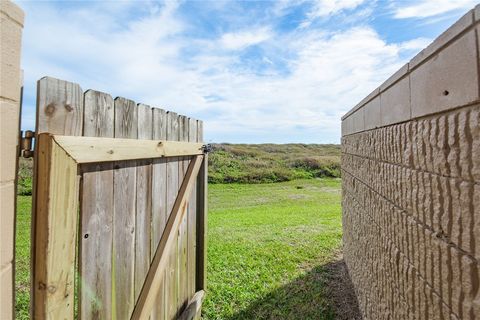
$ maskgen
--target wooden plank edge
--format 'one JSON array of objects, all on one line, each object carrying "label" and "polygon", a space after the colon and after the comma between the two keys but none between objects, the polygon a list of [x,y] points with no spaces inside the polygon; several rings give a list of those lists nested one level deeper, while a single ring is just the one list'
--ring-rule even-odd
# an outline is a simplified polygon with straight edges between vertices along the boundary
[{"label": "wooden plank edge", "polygon": [[[33,269],[33,291],[34,300],[32,304],[32,313],[35,319],[74,319],[75,262],[76,264],[75,249],[77,239],[79,198],[80,181],[78,171],[78,167],[74,160],[59,146],[50,137],[40,136],[38,143],[38,174],[45,178],[38,181],[35,208],[34,234],[35,258]],[[63,233],[67,238],[59,237]],[[59,254],[63,259],[58,259]]]},{"label": "wooden plank edge", "polygon": [[196,236],[197,234],[196,269],[196,274],[195,278],[196,284],[196,291],[206,290],[207,282],[207,230],[208,208],[207,196],[208,190],[208,154],[205,154],[203,162],[197,179],[197,229]]},{"label": "wooden plank edge", "polygon": [[180,316],[179,316],[178,320],[190,320],[197,319],[201,312],[202,306],[203,301],[205,297],[205,291],[203,290],[199,290],[201,291],[197,291],[189,302],[186,308]]},{"label": "wooden plank edge", "polygon": [[156,140],[147,140],[129,139],[109,138],[53,135],[54,140],[58,144],[78,163],[89,163],[143,159],[184,156],[202,155],[204,152],[202,143]]}]

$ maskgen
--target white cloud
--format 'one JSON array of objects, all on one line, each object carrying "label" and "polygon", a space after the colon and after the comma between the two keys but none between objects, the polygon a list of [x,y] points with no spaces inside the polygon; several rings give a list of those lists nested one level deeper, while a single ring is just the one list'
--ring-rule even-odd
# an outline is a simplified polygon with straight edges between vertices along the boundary
[{"label": "white cloud", "polygon": [[228,33],[223,34],[220,40],[221,45],[225,48],[229,50],[236,50],[243,49],[250,46],[258,44],[267,40],[271,38],[272,34],[269,28],[264,27],[256,29],[252,29],[245,31],[234,32]]},{"label": "white cloud", "polygon": [[337,14],[345,10],[351,10],[356,8],[360,5],[366,1],[364,0],[314,0],[312,4],[312,8],[307,14],[307,19],[300,24],[300,28],[305,28],[311,25],[314,20]]},{"label": "white cloud", "polygon": [[426,38],[418,38],[403,42],[399,44],[400,49],[407,51],[420,51],[428,46],[432,41],[432,39]]},{"label": "white cloud", "polygon": [[[215,141],[284,142],[292,141],[315,142],[339,142],[340,116],[406,62],[401,59],[402,52],[422,46],[424,39],[397,44],[388,44],[370,27],[358,27],[335,33],[324,31],[304,29],[282,34],[271,32],[272,28],[252,26],[211,39],[192,38],[188,36],[189,23],[177,15],[178,6],[173,2],[134,19],[116,19],[106,9],[86,15],[79,10],[61,11],[49,5],[27,5],[27,24],[25,29],[23,65],[25,72],[26,94],[34,102],[36,80],[46,74],[81,84],[84,90],[91,88],[126,97],[142,102],[206,120],[206,137]],[[273,72],[259,73],[245,65],[235,50],[258,44],[264,51],[255,63]],[[127,14],[116,7],[116,14],[123,17]],[[23,113],[30,120],[32,108]]]},{"label": "white cloud", "polygon": [[413,18],[424,18],[431,17],[446,13],[452,11],[465,9],[465,10],[473,8],[477,4],[478,0],[420,0],[408,5],[402,5],[396,8],[395,11],[394,17],[398,19]]},{"label": "white cloud", "polygon": [[313,8],[309,14],[310,17],[322,17],[330,15],[345,10],[350,10],[355,8],[364,2],[366,0],[315,0],[314,3]]}]

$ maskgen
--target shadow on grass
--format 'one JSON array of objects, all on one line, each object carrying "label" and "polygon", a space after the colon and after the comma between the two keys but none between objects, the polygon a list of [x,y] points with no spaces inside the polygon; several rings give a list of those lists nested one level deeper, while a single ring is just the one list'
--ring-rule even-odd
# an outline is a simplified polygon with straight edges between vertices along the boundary
[{"label": "shadow on grass", "polygon": [[255,301],[245,309],[228,318],[228,320],[261,319],[312,319],[340,319],[351,320],[362,319],[360,313],[352,282],[348,274],[344,260],[341,258],[328,264],[316,267],[306,274],[283,286],[270,293],[262,299]]}]

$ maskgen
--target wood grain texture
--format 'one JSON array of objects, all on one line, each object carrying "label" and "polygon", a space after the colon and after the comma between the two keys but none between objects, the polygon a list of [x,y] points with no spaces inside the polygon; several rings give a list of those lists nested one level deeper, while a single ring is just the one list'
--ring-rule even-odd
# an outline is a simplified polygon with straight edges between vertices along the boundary
[{"label": "wood grain texture", "polygon": [[[197,195],[195,191],[191,196],[189,203],[188,214],[188,228],[187,235],[188,233],[187,256],[188,265],[187,272],[187,286],[188,298],[191,299],[196,292],[195,280],[196,260],[196,237]],[[190,118],[188,122],[189,129],[188,142],[197,142],[197,120]],[[195,181],[194,190],[197,190],[197,181]]]},{"label": "wood grain texture", "polygon": [[[205,155],[203,163],[199,173],[197,189],[197,233],[196,280],[196,291],[206,290],[207,278],[207,268],[206,270],[207,262],[207,221],[208,205],[207,201],[208,187],[208,155]],[[203,122],[198,120],[197,123],[197,138],[199,142],[203,141]]]},{"label": "wood grain texture", "polygon": [[77,163],[92,163],[105,162],[163,157],[191,155],[197,154],[198,155],[203,154],[202,148],[202,144],[185,142],[157,140],[143,140],[129,139],[109,138],[87,137],[59,136],[54,136],[55,141],[63,147],[71,157],[75,159]]},{"label": "wood grain texture", "polygon": [[[188,270],[187,250],[188,236],[187,232],[189,228],[187,224],[189,211],[187,206],[186,214],[183,216],[178,233],[178,249],[177,258],[178,264],[177,287],[177,314],[181,314],[187,305],[189,299],[187,290],[188,288],[187,278]],[[189,128],[188,123],[188,118],[182,115],[178,116],[179,122],[179,141],[188,141],[188,132]],[[180,157],[178,162],[179,170],[179,181],[183,181],[189,164],[189,157]]]},{"label": "wood grain texture", "polygon": [[[81,135],[83,122],[83,92],[81,88],[78,84],[60,80],[48,77],[44,77],[37,82],[36,124],[36,134],[47,132],[54,134],[71,135]],[[46,226],[37,220],[45,219],[45,217],[39,216],[37,204],[40,200],[37,196],[37,186],[45,182],[45,176],[39,174],[38,160],[40,157],[39,150],[36,146],[34,161],[34,172],[32,218],[32,229],[31,238],[36,240],[32,242],[31,251],[32,258],[31,271],[32,276],[31,279],[32,288],[39,288],[39,281],[36,276],[35,267],[46,262],[37,256],[37,228],[42,228]],[[37,308],[43,308],[36,301],[36,291],[32,290],[31,298],[32,312],[35,313]]]},{"label": "wood grain texture", "polygon": [[[175,248],[171,254],[170,254],[165,283],[166,286],[165,291],[166,317],[168,319],[172,319],[177,316],[177,297],[178,261],[177,257],[178,247],[178,233],[175,236]],[[178,174],[178,157],[172,157],[167,160],[167,198],[166,202],[167,206],[167,214],[170,214],[174,205],[175,200],[177,196],[179,187]],[[179,132],[178,115],[173,112],[167,112],[167,140],[172,141],[179,141]]]},{"label": "wood grain texture", "polygon": [[[135,262],[135,302],[139,295],[150,265],[150,246],[152,207],[152,159],[137,160],[136,187],[136,209]],[[153,117],[152,110],[149,106],[142,104],[138,104],[138,139],[147,139],[151,140],[153,137],[152,124],[153,126]]]},{"label": "wood grain texture", "polygon": [[[114,183],[114,207],[113,242],[113,264],[112,269],[113,275],[113,298],[114,318],[121,319],[128,319],[134,307],[134,287],[135,235],[136,188],[136,160],[131,161],[123,161],[115,162]],[[128,100],[124,98],[115,98],[115,137],[120,138],[129,138],[133,139],[137,138],[137,107],[134,101]]]},{"label": "wood grain texture", "polygon": [[[113,190],[114,181],[113,162],[106,163],[86,164],[81,167],[83,176],[81,206],[79,249],[80,298],[79,303],[80,319],[112,319],[112,274],[113,208],[114,207]],[[110,95],[100,92],[90,90],[85,93],[84,106],[84,135],[96,137],[114,137],[114,101]]]},{"label": "wood grain texture", "polygon": [[[153,258],[166,224],[167,218],[167,209],[166,205],[167,193],[167,159],[154,159],[153,162],[152,187],[152,220],[151,253],[151,258]],[[167,118],[165,110],[157,108],[153,108],[153,138],[156,139],[166,140],[167,134],[167,127],[166,129]],[[160,287],[158,291],[154,308],[152,311],[151,320],[161,320],[166,319],[165,289],[165,270],[164,275],[160,282]]]},{"label": "wood grain texture", "polygon": [[44,77],[37,82],[37,120],[36,133],[48,132],[53,134],[76,135],[81,135],[83,126],[83,92],[81,88],[78,84],[56,79],[49,77]]},{"label": "wood grain texture", "polygon": [[[80,205],[80,220],[45,215],[34,215],[32,232],[35,242],[32,246],[32,257],[35,267],[32,279],[34,290],[32,300],[36,307],[41,300],[42,307],[34,309],[43,318],[74,318],[73,294],[75,277],[71,277],[71,270],[65,271],[58,282],[51,286],[48,281],[67,264],[75,265],[69,254],[75,253],[75,245],[79,242],[79,319],[129,319],[142,290],[150,265],[161,241],[169,216],[175,205],[180,186],[191,159],[191,154],[202,155],[201,143],[194,145],[177,141],[201,141],[203,130],[201,122],[141,104],[122,98],[113,99],[107,94],[91,90],[84,94],[79,85],[51,78],[44,78],[38,81],[37,133],[49,132],[57,135],[46,148],[63,150],[63,157],[83,163],[80,167],[83,178],[80,192],[77,167],[66,168],[58,159],[43,167],[42,171],[52,175],[67,170],[75,171],[77,184],[74,188],[63,185],[72,183],[71,177],[58,182],[55,188],[69,188],[65,196],[72,197],[71,190],[81,194]],[[168,255],[163,273],[154,296],[154,307],[148,317],[153,320],[178,318],[198,289],[205,289],[206,244],[204,240],[206,229],[206,167],[202,165],[200,177],[194,182],[192,195],[187,198],[189,204],[174,236],[172,252]],[[58,230],[60,236],[48,239],[54,229],[48,230],[51,223],[58,224],[61,219],[67,219],[67,230],[80,231],[77,241],[48,253],[47,246],[57,246],[68,237],[63,229]],[[48,197],[52,197],[52,186],[36,178],[34,212],[40,200],[44,210]],[[63,253],[69,247],[68,259],[52,267],[52,260],[43,263],[47,254],[61,260],[58,255]],[[83,135],[92,139],[85,147],[85,140],[78,143],[67,137]],[[56,294],[58,286],[64,286],[67,293],[63,298]],[[37,200],[37,189],[42,191],[42,199]],[[59,205],[78,205],[74,200]],[[45,289],[55,291],[51,296],[44,293]],[[178,155],[170,159],[154,157]],[[126,161],[115,161],[132,157],[136,160]]]},{"label": "wood grain texture", "polygon": [[188,200],[192,191],[194,183],[200,169],[201,164],[203,160],[203,156],[195,156],[188,168],[186,174],[174,203],[173,207],[154,257],[143,288],[131,319],[135,320],[140,319],[145,319],[149,316],[155,302],[155,298],[160,286],[160,280],[164,273],[163,271],[167,268],[169,258],[171,261],[171,253],[175,254],[177,246],[176,243],[177,235],[188,205]]},{"label": "wood grain texture", "polygon": [[114,105],[113,98],[108,94],[93,90],[87,90],[84,95],[84,113],[83,136],[98,137],[114,137]]},{"label": "wood grain texture", "polygon": [[75,259],[77,232],[77,223],[79,203],[79,176],[77,172],[77,165],[72,158],[47,135],[39,137],[38,146],[38,174],[43,178],[39,180],[37,192],[37,204],[35,250],[34,276],[35,280],[34,295],[35,299],[33,319],[74,319]]}]

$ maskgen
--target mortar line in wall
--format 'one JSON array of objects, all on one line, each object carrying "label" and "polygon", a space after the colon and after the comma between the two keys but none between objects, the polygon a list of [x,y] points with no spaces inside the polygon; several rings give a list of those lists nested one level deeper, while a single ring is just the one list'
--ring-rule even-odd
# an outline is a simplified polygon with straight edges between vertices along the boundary
[{"label": "mortar line in wall", "polygon": [[[393,282],[391,282],[392,287],[397,295],[401,298],[402,298],[404,303],[405,303],[407,307],[407,311],[409,314],[413,313],[412,308],[408,303],[408,299],[402,294],[400,288]],[[355,293],[357,297],[361,294],[358,293],[362,291],[358,289],[357,289],[354,284],[354,287]],[[390,274],[386,268],[385,271],[385,272],[388,277],[392,278],[394,278],[390,276]],[[371,219],[370,216],[366,215]],[[347,269],[348,271],[348,266]],[[350,275],[350,270],[349,273]]]},{"label": "mortar line in wall", "polygon": [[[406,303],[409,312],[412,308],[408,303],[407,304],[408,300],[401,292],[402,292],[398,286],[393,282],[391,282],[392,286],[396,289],[397,293]],[[369,214],[365,212],[365,213],[375,225],[377,225],[378,228],[381,229],[378,225]],[[365,211],[361,205],[358,202],[352,194],[352,197],[357,204],[361,207],[362,207],[363,211]],[[404,256],[405,256],[395,245],[394,247]],[[389,276],[388,270],[384,269],[388,276]],[[404,259],[409,263],[410,264],[408,259]],[[347,193],[351,194],[350,192],[346,191]],[[417,269],[413,267],[413,269],[415,269],[416,270]],[[441,299],[442,301],[443,303],[443,299]],[[393,243],[392,241],[389,242]],[[348,266],[347,269],[348,271]]]},{"label": "mortar line in wall", "polygon": [[17,104],[19,104],[19,101],[17,100],[2,96],[0,96],[0,101],[3,102],[7,102]]},{"label": "mortar line in wall", "polygon": [[367,156],[360,155],[347,152],[342,152],[342,154],[344,154],[364,159],[367,159],[376,162],[384,164],[387,164],[414,171],[418,171],[417,172],[430,174],[439,177],[441,177],[449,179],[455,179],[470,183],[474,185],[480,185],[480,181],[465,179],[461,177],[457,177],[444,175],[437,173],[421,169],[413,168],[407,166],[402,164],[389,162],[387,161],[374,158]]},{"label": "mortar line in wall", "polygon": [[[409,73],[413,71],[430,60],[436,55],[456,41],[460,38],[462,37],[473,29],[477,27],[476,26],[480,24],[480,23],[476,22],[474,18],[473,17],[473,22],[467,27],[465,29],[458,33],[449,40],[435,50],[426,57],[419,63],[409,70]],[[438,38],[438,37],[437,37],[431,45],[433,45]],[[415,57],[408,62],[410,63]],[[469,11],[472,15],[474,14],[470,12],[471,10]],[[449,30],[448,29],[444,32],[444,33]],[[460,21],[459,19],[457,22]],[[443,33],[439,36],[440,37]]]},{"label": "mortar line in wall", "polygon": [[[440,301],[445,305],[450,312],[452,314],[459,318],[459,317],[444,300],[443,298],[435,289],[424,277],[414,265],[410,261],[407,257],[395,244],[389,237],[385,235],[385,237],[390,244],[395,248],[404,259],[410,267],[411,269],[415,270],[415,274],[423,281],[425,285],[429,287],[432,292],[433,293],[438,296]],[[365,215],[376,225],[379,230],[383,230],[379,224],[369,215],[365,209],[360,203],[354,196],[350,191],[345,191],[352,196],[352,198],[356,203],[362,210]],[[403,300],[409,301],[405,296],[401,295],[405,299]],[[411,306],[406,305],[411,309]]]},{"label": "mortar line in wall", "polygon": [[[467,33],[476,28],[480,23],[474,21],[466,28],[457,34],[448,41],[438,48],[431,53],[420,62],[411,69],[410,68],[410,64],[415,57],[408,62],[409,66],[408,72],[406,74],[395,81],[383,90],[379,90],[378,95],[373,96],[373,97],[360,106],[355,106],[342,116],[343,120],[345,120],[358,110],[362,108],[372,100],[383,92],[387,91],[387,90],[395,85],[399,82],[405,77],[411,74],[415,70],[427,62],[432,59],[432,57],[436,55],[457,40]],[[388,77],[381,85],[377,87],[374,91],[381,88],[384,83],[390,79]],[[430,44],[433,45],[438,38],[438,37]],[[394,72],[398,72],[401,68],[400,69]]]},{"label": "mortar line in wall", "polygon": [[[415,270],[416,275],[425,283],[425,285],[429,287],[433,293],[434,293],[439,297],[441,302],[445,305],[450,312],[458,318],[460,318],[443,299],[444,297],[438,293],[432,285],[425,278],[406,256],[395,244],[391,239],[391,238],[384,234],[388,242],[403,256],[405,260],[412,269]],[[367,211],[355,197],[351,192],[345,190],[345,192],[351,195],[353,200],[357,203],[358,206],[362,208],[363,213],[368,216],[373,223],[381,230],[382,230],[381,226],[367,213]]]},{"label": "mortar line in wall", "polygon": [[[432,232],[435,236],[438,232],[432,227],[421,221],[420,221],[414,216],[407,211],[407,210],[400,207],[396,204],[384,196],[373,189],[367,184],[363,181],[345,169],[341,169],[364,185],[373,192],[378,195],[390,204],[401,211],[401,212],[405,213],[404,215],[413,219],[416,223],[420,225],[424,228]],[[456,249],[473,260],[477,265],[480,264],[477,258],[470,253],[461,248],[447,237],[444,237],[450,241],[446,241],[442,238],[434,236],[445,243],[450,246]]]},{"label": "mortar line in wall", "polygon": [[[480,106],[480,99],[478,99],[467,103],[463,105],[457,106],[452,107],[446,110],[442,110],[413,118],[411,118],[401,121],[385,125],[383,125],[373,128],[359,131],[347,134],[341,136],[341,138],[349,137],[355,135],[385,128],[410,122],[415,121],[419,121],[424,120],[428,118],[444,114],[449,112],[458,111],[463,108],[468,108],[473,107]],[[346,121],[345,119],[340,122]],[[480,73],[479,76],[480,78]]]},{"label": "mortar line in wall", "polygon": [[18,26],[23,29],[24,28],[23,24],[18,21],[13,17],[7,13],[8,12],[2,10],[1,12],[0,10],[1,15],[3,15],[9,20],[14,23]]},{"label": "mortar line in wall", "polygon": [[8,180],[0,181],[0,187],[2,187],[12,184],[12,186],[15,182],[15,179],[10,179],[12,180]]}]

